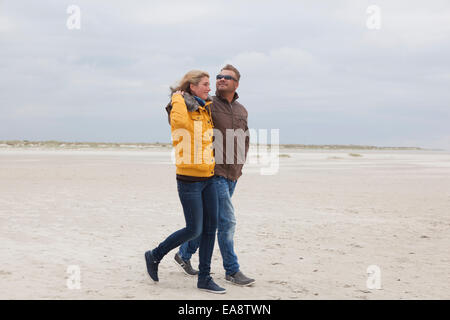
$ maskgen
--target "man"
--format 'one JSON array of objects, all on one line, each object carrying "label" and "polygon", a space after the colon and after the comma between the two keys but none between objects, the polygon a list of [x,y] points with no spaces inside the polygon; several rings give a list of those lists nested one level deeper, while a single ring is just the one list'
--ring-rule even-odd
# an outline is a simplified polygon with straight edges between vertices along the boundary
[{"label": "man", "polygon": [[[225,279],[234,284],[242,286],[248,286],[253,284],[255,280],[247,277],[240,270],[237,256],[234,250],[234,236],[236,221],[231,198],[234,192],[238,178],[242,175],[242,170],[249,148],[249,135],[245,136],[244,145],[239,137],[239,133],[248,133],[247,119],[248,115],[247,110],[237,100],[239,96],[236,91],[239,85],[240,75],[239,71],[231,65],[227,64],[216,77],[216,94],[213,98],[213,106],[211,110],[215,129],[215,138],[214,145],[216,161],[214,181],[216,183],[219,199],[218,241],[223,261],[223,266],[225,270]],[[190,263],[190,259],[199,246],[199,240],[195,239],[181,245],[179,251],[175,256],[175,260],[188,275],[195,275],[199,272],[194,270]],[[217,139],[220,134],[221,139]],[[229,132],[227,137],[227,128]]]}]

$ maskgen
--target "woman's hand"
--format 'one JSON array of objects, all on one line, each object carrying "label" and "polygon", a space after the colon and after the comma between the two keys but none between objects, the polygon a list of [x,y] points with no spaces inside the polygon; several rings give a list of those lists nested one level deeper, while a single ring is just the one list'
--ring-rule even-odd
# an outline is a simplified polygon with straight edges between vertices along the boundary
[{"label": "woman's hand", "polygon": [[182,95],[183,97],[184,91],[179,90],[175,92],[174,91],[173,95],[178,94]]}]

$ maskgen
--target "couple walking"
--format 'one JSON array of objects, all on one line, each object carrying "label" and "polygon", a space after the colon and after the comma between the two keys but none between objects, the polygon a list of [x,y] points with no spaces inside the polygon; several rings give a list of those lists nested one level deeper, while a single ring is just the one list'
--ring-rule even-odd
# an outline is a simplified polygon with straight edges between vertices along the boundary
[{"label": "couple walking", "polygon": [[[233,206],[231,200],[238,179],[242,173],[243,161],[239,161],[243,152],[245,159],[249,146],[249,136],[245,136],[245,144],[239,144],[234,132],[240,129],[248,133],[246,109],[237,101],[238,97],[237,90],[241,73],[231,65],[226,65],[216,77],[216,96],[209,97],[210,85],[208,73],[194,69],[187,73],[175,88],[171,88],[172,94],[171,101],[166,108],[171,126],[173,144],[175,148],[177,189],[184,212],[186,227],[173,233],[152,250],[145,252],[145,257],[148,273],[153,281],[158,281],[158,267],[161,260],[173,249],[180,247],[174,258],[176,263],[189,275],[198,275],[197,287],[202,290],[214,293],[225,293],[226,290],[215,283],[210,274],[211,259],[215,242],[216,230],[225,273],[225,279],[234,284],[244,286],[252,285],[256,281],[247,277],[241,271],[234,249],[233,237],[236,223]],[[191,257],[199,248],[199,271],[193,269],[190,262]],[[213,151],[213,136],[215,141]],[[226,134],[231,130],[233,134]]]}]

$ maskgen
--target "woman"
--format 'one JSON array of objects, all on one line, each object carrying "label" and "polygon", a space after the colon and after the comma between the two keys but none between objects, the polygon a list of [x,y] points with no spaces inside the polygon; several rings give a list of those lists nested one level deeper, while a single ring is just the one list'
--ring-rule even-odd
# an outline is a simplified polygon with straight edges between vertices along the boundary
[{"label": "woman", "polygon": [[183,208],[186,223],[186,227],[173,233],[168,237],[156,248],[145,253],[148,274],[154,281],[158,282],[158,266],[163,257],[170,251],[185,242],[201,236],[199,251],[199,270],[197,287],[202,290],[215,293],[226,293],[225,289],[217,285],[210,276],[210,265],[214,246],[218,215],[218,199],[215,185],[212,181],[215,164],[212,147],[212,130],[213,126],[210,109],[212,101],[208,94],[210,90],[209,75],[204,71],[194,70],[187,73],[176,88],[172,88],[171,110],[169,120],[171,125],[173,144],[175,148],[177,181],[178,192]]}]

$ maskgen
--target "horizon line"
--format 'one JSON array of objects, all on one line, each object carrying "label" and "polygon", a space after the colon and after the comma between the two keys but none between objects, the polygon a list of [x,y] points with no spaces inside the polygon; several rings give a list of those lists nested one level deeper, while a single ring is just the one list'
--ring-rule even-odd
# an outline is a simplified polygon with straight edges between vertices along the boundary
[{"label": "horizon line", "polygon": [[[143,146],[164,146],[162,147],[172,146],[172,142],[113,142],[91,141],[70,141],[48,140],[25,140],[0,140],[0,146],[5,145],[12,147],[33,147],[35,144],[47,146],[60,147],[67,144],[69,145],[76,146],[82,144],[88,147],[99,147],[99,145],[105,147],[121,147],[121,145],[128,146],[134,145]],[[447,151],[444,149],[434,149],[412,146],[380,146],[356,144],[280,144],[278,146],[286,148],[302,148],[306,149],[311,148],[334,149],[361,149],[402,150],[411,150],[434,151]],[[262,145],[271,146],[271,144],[260,144],[250,143],[251,146],[258,145]]]}]

